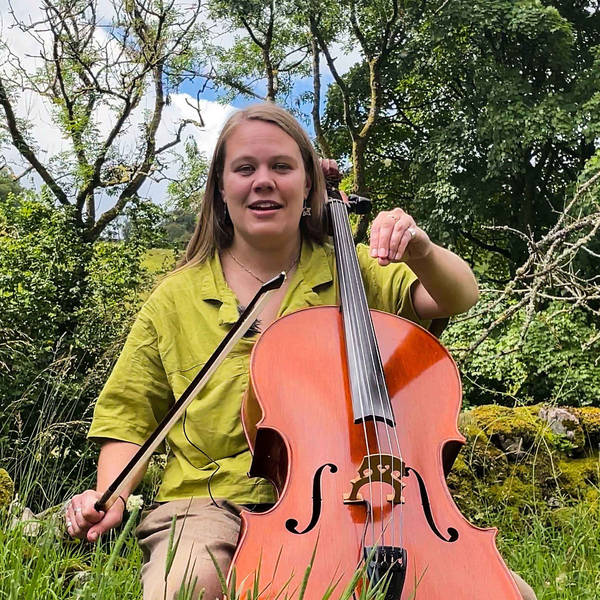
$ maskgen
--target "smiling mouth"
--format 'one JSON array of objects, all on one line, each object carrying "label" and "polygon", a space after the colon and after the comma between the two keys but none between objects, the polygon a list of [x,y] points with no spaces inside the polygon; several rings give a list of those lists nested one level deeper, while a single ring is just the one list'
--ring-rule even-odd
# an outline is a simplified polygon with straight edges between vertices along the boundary
[{"label": "smiling mouth", "polygon": [[256,211],[266,211],[277,210],[282,208],[282,206],[273,202],[259,202],[250,204],[249,209]]}]

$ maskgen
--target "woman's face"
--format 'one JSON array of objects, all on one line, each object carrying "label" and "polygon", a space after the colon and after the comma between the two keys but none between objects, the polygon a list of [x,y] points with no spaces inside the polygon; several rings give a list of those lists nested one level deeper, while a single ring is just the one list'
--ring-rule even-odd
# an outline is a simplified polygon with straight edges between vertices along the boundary
[{"label": "woman's face", "polygon": [[224,165],[220,190],[234,227],[234,236],[242,236],[245,241],[253,245],[281,245],[298,236],[303,203],[310,189],[310,180],[305,170],[300,149],[294,139],[274,124],[257,120],[245,120],[235,127],[225,143]]}]

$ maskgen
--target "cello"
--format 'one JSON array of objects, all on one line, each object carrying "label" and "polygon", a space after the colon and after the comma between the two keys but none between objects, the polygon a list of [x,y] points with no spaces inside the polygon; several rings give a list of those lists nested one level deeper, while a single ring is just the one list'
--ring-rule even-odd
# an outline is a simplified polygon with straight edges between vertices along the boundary
[{"label": "cello", "polygon": [[521,594],[495,546],[496,529],[479,529],[463,519],[452,499],[444,480],[464,440],[456,426],[461,403],[461,385],[457,367],[446,349],[425,329],[405,319],[368,308],[349,222],[347,198],[337,189],[338,171],[327,173],[328,193],[327,207],[333,236],[338,278],[340,305],[306,308],[275,321],[257,340],[250,362],[250,384],[241,415],[253,457],[250,476],[270,479],[278,494],[278,502],[265,513],[242,512],[242,524],[238,546],[230,570],[230,582],[234,574],[241,596],[271,600],[281,598],[319,600],[329,593],[335,599],[358,584],[354,573],[362,567],[365,585],[375,590],[386,587],[385,600],[521,600]]}]

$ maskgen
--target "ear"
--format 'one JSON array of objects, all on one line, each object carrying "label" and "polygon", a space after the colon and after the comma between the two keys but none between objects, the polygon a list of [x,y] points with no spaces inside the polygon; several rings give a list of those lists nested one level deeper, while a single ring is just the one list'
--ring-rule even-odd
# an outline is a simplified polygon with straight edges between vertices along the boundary
[{"label": "ear", "polygon": [[305,190],[304,197],[306,198],[312,186],[312,182],[310,176],[307,174],[306,173]]}]

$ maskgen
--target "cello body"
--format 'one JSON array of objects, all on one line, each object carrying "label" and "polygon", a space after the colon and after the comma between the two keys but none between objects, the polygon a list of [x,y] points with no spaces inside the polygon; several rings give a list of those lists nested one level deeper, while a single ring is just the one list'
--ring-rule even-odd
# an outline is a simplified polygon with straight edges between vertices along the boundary
[{"label": "cello body", "polygon": [[[232,567],[243,599],[249,590],[259,589],[259,599],[298,598],[307,566],[312,565],[303,597],[307,600],[319,600],[334,586],[333,598],[340,598],[361,564],[368,563],[374,547],[402,548],[405,553],[401,586],[389,585],[388,600],[521,600],[519,591],[495,546],[496,529],[480,529],[469,524],[459,512],[447,489],[445,477],[464,440],[456,426],[461,403],[461,387],[457,367],[445,348],[426,330],[400,317],[372,310],[371,314],[395,421],[394,426],[372,419],[356,424],[351,403],[340,307],[317,307],[299,311],[274,322],[257,341],[251,360],[251,382],[242,418],[254,456],[250,475],[270,479],[278,492],[278,502],[266,513],[243,512],[240,538]],[[379,454],[372,458],[376,435],[388,436],[392,428],[403,463]],[[365,483],[365,475],[379,472],[378,480]]]}]

